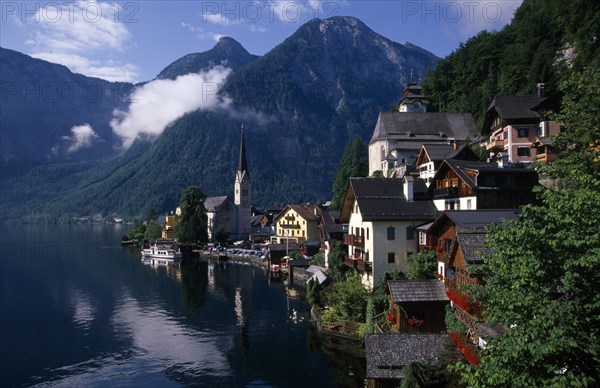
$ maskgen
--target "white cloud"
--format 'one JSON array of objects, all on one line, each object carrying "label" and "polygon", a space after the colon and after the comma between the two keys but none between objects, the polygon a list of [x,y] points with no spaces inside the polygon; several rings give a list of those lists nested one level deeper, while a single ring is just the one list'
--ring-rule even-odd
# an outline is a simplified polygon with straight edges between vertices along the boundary
[{"label": "white cloud", "polygon": [[172,122],[187,113],[201,109],[208,109],[225,108],[230,105],[230,101],[222,99],[217,93],[220,86],[228,76],[231,70],[220,65],[208,71],[195,74],[189,74],[178,77],[174,80],[154,80],[140,87],[131,98],[132,102],[128,108],[127,112],[119,111],[114,112],[114,117],[110,124],[115,134],[122,138],[124,148],[128,148],[138,136],[158,137]]},{"label": "white cloud", "polygon": [[88,148],[92,146],[93,141],[100,138],[89,124],[82,124],[84,125],[75,126],[71,128],[72,136],[63,136],[63,140],[65,140],[70,143],[66,151],[68,155],[69,154],[77,151],[84,148]]},{"label": "white cloud", "polygon": [[137,80],[139,68],[132,64],[125,64],[100,58],[114,52],[123,52],[131,41],[131,34],[120,17],[122,9],[120,5],[116,3],[89,1],[77,2],[54,2],[43,5],[26,22],[33,27],[32,37],[27,42],[32,48],[30,54],[35,57],[65,65],[75,72],[90,76],[100,77],[112,81],[125,81],[132,82]]}]

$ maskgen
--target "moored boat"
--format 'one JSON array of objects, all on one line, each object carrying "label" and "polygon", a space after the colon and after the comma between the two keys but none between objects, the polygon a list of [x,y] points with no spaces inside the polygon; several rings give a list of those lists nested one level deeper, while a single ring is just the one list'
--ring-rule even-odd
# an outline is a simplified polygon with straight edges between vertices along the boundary
[{"label": "moored boat", "polygon": [[166,246],[153,245],[150,248],[142,249],[141,253],[143,258],[155,258],[176,261],[180,261],[182,257],[182,253],[170,247]]}]

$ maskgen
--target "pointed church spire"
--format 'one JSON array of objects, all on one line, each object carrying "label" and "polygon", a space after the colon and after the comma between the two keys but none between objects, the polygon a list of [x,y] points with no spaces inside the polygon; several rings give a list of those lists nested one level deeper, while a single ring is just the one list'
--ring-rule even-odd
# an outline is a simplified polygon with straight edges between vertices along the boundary
[{"label": "pointed church spire", "polygon": [[238,167],[238,172],[242,172],[241,173],[245,172],[247,177],[249,178],[249,174],[247,170],[247,165],[245,148],[244,133],[244,125],[242,121],[241,128],[241,136],[240,149]]}]

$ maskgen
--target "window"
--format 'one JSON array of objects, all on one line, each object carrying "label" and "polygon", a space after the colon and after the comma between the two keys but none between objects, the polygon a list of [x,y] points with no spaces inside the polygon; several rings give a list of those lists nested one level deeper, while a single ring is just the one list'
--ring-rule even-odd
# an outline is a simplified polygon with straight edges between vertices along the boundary
[{"label": "window", "polygon": [[517,129],[518,133],[518,137],[521,138],[530,136],[529,135],[529,128],[525,127],[520,127],[518,128]]},{"label": "window", "polygon": [[387,228],[387,239],[390,240],[394,240],[395,238],[395,228],[391,226]]},{"label": "window", "polygon": [[406,239],[409,240],[413,240],[414,238],[414,228],[411,226],[410,226],[406,228]]},{"label": "window", "polygon": [[467,201],[467,208],[468,210],[472,209],[472,201],[473,200],[469,199]]},{"label": "window", "polygon": [[387,260],[388,264],[392,264],[395,263],[395,256],[394,252],[388,252],[387,256]]},{"label": "window", "polygon": [[382,146],[380,150],[380,159],[381,161],[385,161],[385,148]]},{"label": "window", "polygon": [[427,234],[424,232],[419,232],[419,245],[425,246],[426,244],[427,246]]},{"label": "window", "polygon": [[517,150],[517,155],[520,156],[530,156],[530,148],[526,147],[518,147]]},{"label": "window", "polygon": [[366,228],[366,239],[369,240],[369,228]]},{"label": "window", "polygon": [[507,140],[508,138],[508,131],[504,131],[502,135],[502,140]]}]

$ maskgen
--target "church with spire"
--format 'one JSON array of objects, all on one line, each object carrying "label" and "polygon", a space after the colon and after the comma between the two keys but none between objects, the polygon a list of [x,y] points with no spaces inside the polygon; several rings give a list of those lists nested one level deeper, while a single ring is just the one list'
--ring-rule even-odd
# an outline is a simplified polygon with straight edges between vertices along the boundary
[{"label": "church with spire", "polygon": [[228,196],[210,197],[205,200],[205,207],[207,211],[208,225],[208,236],[211,241],[216,241],[218,232],[226,232],[229,240],[247,240],[251,232],[251,182],[247,162],[243,124],[242,123],[240,145],[238,162],[234,180],[234,198],[233,202]]}]

